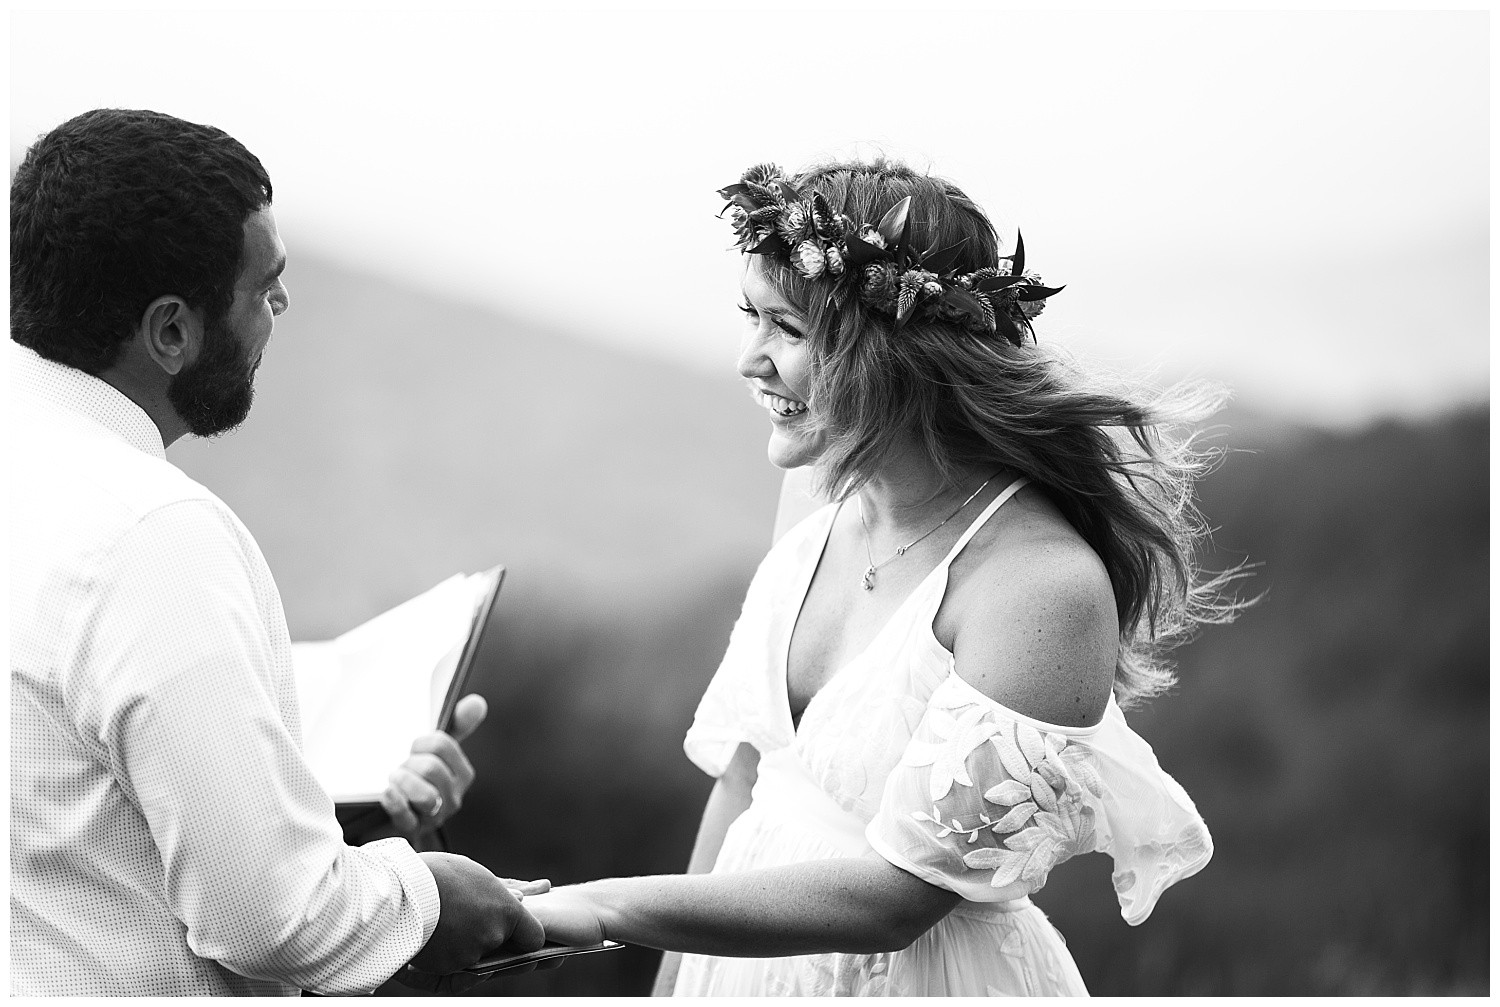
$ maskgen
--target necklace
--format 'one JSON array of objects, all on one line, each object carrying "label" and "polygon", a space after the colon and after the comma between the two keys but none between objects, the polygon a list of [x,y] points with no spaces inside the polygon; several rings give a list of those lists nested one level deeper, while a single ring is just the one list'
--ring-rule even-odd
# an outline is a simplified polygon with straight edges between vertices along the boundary
[{"label": "necklace", "polygon": [[973,501],[999,472],[997,471],[988,478],[965,500],[939,523],[910,542],[898,547],[893,555],[879,563],[875,563],[870,548],[870,539],[867,525],[863,514],[862,495],[857,495],[857,503],[869,564],[862,577],[863,590],[870,591],[874,589],[876,572],[882,567],[901,557],[911,548],[943,526]]}]

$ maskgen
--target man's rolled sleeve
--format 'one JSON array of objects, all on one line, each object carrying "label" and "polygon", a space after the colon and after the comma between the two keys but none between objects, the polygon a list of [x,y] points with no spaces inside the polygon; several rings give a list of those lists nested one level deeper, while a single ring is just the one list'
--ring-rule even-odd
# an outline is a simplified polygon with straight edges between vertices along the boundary
[{"label": "man's rolled sleeve", "polygon": [[388,838],[359,847],[360,852],[376,855],[390,866],[400,877],[406,895],[415,905],[421,917],[423,927],[422,946],[426,944],[435,929],[440,913],[440,896],[432,873],[406,840],[399,838]]}]

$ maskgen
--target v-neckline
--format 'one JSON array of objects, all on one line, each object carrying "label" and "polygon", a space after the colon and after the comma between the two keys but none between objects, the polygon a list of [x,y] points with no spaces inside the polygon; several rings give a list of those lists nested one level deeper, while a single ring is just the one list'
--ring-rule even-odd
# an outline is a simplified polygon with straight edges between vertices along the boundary
[{"label": "v-neckline", "polygon": [[886,633],[913,600],[925,590],[936,574],[943,572],[945,595],[948,568],[957,555],[968,543],[977,530],[1030,480],[1022,475],[1007,485],[984,507],[940,562],[917,584],[891,613],[865,646],[839,666],[808,699],[800,717],[794,717],[791,711],[789,673],[791,644],[810,591],[811,583],[823,558],[844,502],[840,501],[831,507],[832,512],[822,533],[822,540],[805,570],[797,602],[779,649],[780,665],[778,672],[782,702],[781,708],[787,717],[794,739],[799,735],[801,726],[814,702],[822,695],[852,667],[860,662]]},{"label": "v-neckline", "polygon": [[834,506],[815,555],[807,566],[796,606],[780,647],[780,666],[778,675],[782,696],[782,710],[786,715],[795,738],[800,732],[800,728],[815,700],[847,672],[850,667],[860,662],[886,633],[906,607],[922,592],[934,575],[948,566],[952,554],[946,556],[917,584],[891,613],[876,632],[859,651],[842,663],[809,697],[800,717],[793,714],[791,710],[789,672],[791,644],[810,591],[811,583],[822,560],[843,505],[841,501]]}]

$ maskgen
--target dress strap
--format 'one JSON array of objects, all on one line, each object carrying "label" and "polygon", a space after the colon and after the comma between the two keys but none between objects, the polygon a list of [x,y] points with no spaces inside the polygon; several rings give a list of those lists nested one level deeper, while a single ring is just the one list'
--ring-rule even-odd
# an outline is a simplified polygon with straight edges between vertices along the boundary
[{"label": "dress strap", "polygon": [[1023,476],[1015,480],[997,495],[971,524],[939,566],[945,569],[984,524],[1003,504],[1031,480]]}]

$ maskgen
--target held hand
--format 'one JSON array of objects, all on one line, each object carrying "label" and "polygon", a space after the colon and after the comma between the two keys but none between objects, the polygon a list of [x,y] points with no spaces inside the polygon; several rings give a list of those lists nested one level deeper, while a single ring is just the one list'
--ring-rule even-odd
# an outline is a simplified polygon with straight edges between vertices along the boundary
[{"label": "held hand", "polygon": [[465,857],[442,853],[422,853],[421,857],[430,869],[438,888],[441,906],[437,927],[425,946],[410,962],[412,968],[429,973],[444,974],[460,971],[494,951],[521,953],[539,949],[545,940],[543,928],[509,889],[522,884],[497,878],[481,865]]},{"label": "held hand", "polygon": [[541,924],[549,942],[574,945],[589,945],[598,943],[606,937],[596,906],[578,886],[568,886],[531,897],[527,901],[527,907]]},{"label": "held hand", "polygon": [[515,879],[503,878],[502,882],[513,895],[519,900],[529,895],[536,895],[548,892],[551,887],[549,879],[539,879],[524,881]]},{"label": "held hand", "polygon": [[419,737],[411,745],[411,755],[391,773],[381,802],[395,827],[409,838],[424,830],[438,827],[460,809],[465,794],[475,778],[475,771],[459,744],[481,724],[487,715],[487,703],[479,694],[469,694],[455,705],[452,734],[434,730]]}]

